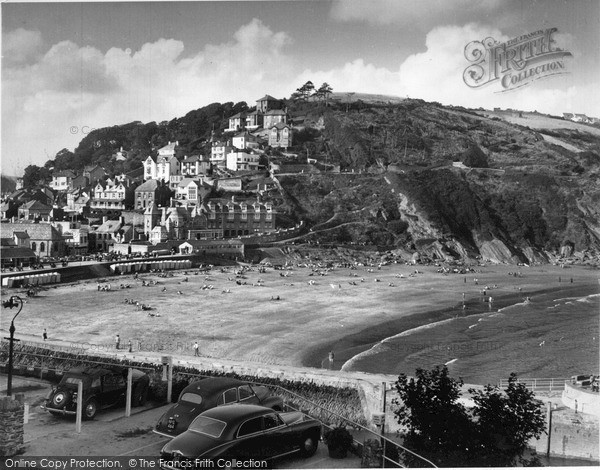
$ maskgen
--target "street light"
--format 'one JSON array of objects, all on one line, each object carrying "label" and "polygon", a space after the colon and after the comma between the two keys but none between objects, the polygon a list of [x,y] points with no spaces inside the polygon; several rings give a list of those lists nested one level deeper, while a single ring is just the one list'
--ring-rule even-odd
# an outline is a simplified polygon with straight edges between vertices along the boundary
[{"label": "street light", "polygon": [[18,311],[14,316],[11,322],[10,329],[9,328],[10,338],[4,338],[9,340],[9,359],[8,368],[7,391],[7,396],[12,396],[12,382],[13,360],[13,345],[14,341],[20,341],[14,339],[14,335],[15,331],[14,321],[21,311],[23,307],[23,301],[20,297],[16,296],[11,296],[9,300],[2,303],[3,308],[11,308],[18,307]]}]

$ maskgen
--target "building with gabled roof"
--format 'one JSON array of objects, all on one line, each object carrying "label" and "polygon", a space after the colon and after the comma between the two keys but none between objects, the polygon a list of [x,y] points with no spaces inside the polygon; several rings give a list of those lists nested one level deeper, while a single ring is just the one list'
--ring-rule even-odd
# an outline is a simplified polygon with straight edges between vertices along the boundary
[{"label": "building with gabled roof", "polygon": [[19,218],[30,220],[36,220],[48,219],[51,215],[52,211],[52,207],[46,205],[36,200],[33,200],[26,203],[19,207],[18,213]]},{"label": "building with gabled roof", "polygon": [[266,112],[263,119],[264,123],[264,128],[270,129],[271,127],[280,123],[287,124],[288,120],[288,115],[284,110],[278,109],[273,109]]},{"label": "building with gabled roof", "polygon": [[225,130],[229,132],[238,131],[238,132],[244,129],[246,124],[246,112],[241,112],[234,115],[229,118],[229,127]]},{"label": "building with gabled roof", "polygon": [[267,94],[265,96],[255,101],[257,102],[256,109],[264,114],[271,109],[276,109],[280,108],[280,100],[277,99]]},{"label": "building with gabled roof", "polygon": [[185,177],[196,177],[202,175],[206,175],[210,170],[210,160],[200,155],[193,155],[189,157],[186,156],[180,163],[180,174]]},{"label": "building with gabled roof", "polygon": [[73,188],[73,180],[76,176],[74,172],[70,170],[61,170],[63,171],[53,172],[52,176],[52,180],[50,183],[51,188],[57,191],[65,191],[69,190]]},{"label": "building with gabled roof", "polygon": [[278,123],[269,129],[269,146],[276,148],[287,148],[292,146],[292,138],[293,134],[291,126],[287,124],[282,123]]},{"label": "building with gabled roof", "polygon": [[14,237],[14,232],[26,232],[29,237],[30,248],[36,255],[41,257],[46,256],[60,257],[66,255],[66,238],[60,233],[58,229],[49,223],[31,223],[23,222],[21,223],[4,223],[0,224],[0,229],[2,233],[2,237]]},{"label": "building with gabled roof", "polygon": [[170,189],[164,182],[153,179],[150,179],[135,188],[135,210],[144,210],[149,206],[153,204],[160,205],[160,206],[167,205],[172,195],[172,191]]},{"label": "building with gabled roof", "polygon": [[179,174],[179,162],[175,155],[178,145],[178,141],[171,142],[159,149],[157,157],[148,156],[144,163],[144,180],[155,179],[169,183],[171,175],[175,175]]}]

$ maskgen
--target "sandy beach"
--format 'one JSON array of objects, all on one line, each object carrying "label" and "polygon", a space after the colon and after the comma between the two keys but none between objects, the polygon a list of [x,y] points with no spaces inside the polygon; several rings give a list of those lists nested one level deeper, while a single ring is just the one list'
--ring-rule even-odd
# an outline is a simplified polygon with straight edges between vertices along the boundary
[{"label": "sandy beach", "polygon": [[[282,271],[268,267],[264,273],[255,268],[236,276],[239,267],[215,268],[208,273],[174,271],[170,277],[161,277],[155,273],[140,274],[138,279],[128,275],[50,287],[34,298],[29,298],[16,322],[17,333],[40,335],[47,328],[49,338],[69,341],[75,350],[114,349],[114,336],[119,333],[124,348],[131,340],[134,350],[173,352],[193,355],[192,344],[198,340],[201,356],[257,361],[265,363],[339,368],[384,339],[437,322],[453,322],[457,325],[480,313],[490,314],[530,299],[532,305],[545,296],[553,299],[592,295],[591,311],[575,324],[563,327],[574,330],[570,349],[582,349],[588,365],[598,370],[598,311],[594,312],[599,293],[598,270],[582,267],[561,268],[553,266],[481,266],[467,274],[441,274],[436,266],[392,264],[380,267],[333,268],[299,267]],[[400,372],[379,360],[372,360],[357,370],[394,373]],[[552,361],[554,353],[564,358],[565,351],[540,348],[526,354],[543,354],[544,362]],[[483,355],[473,355],[487,360],[473,363],[483,371],[494,361],[493,350]],[[557,374],[571,376],[574,365],[563,360]],[[397,356],[405,359],[409,355],[397,348],[393,354],[385,354],[388,362]],[[440,323],[429,332],[417,330],[417,334],[439,337]],[[7,331],[10,311],[3,311],[1,329]],[[125,299],[149,305],[151,310],[142,310]],[[497,341],[512,331],[498,331],[492,340]],[[326,360],[329,350],[336,352],[333,364]],[[548,319],[531,319],[547,326]],[[3,289],[3,296],[18,293]],[[537,322],[525,327],[536,330]],[[110,284],[110,291],[98,290]],[[411,368],[420,364],[409,361]],[[465,336],[461,341],[474,340]]]}]

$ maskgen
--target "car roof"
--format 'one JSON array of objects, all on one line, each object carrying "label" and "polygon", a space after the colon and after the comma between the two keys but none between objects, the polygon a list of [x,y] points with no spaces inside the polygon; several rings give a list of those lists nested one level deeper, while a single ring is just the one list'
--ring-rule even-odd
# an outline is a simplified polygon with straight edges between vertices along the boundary
[{"label": "car roof", "polygon": [[120,374],[123,372],[118,369],[111,369],[103,367],[85,367],[81,366],[83,367],[78,367],[72,368],[65,372],[65,374],[83,375],[90,376],[96,376],[110,374]]},{"label": "car roof", "polygon": [[258,405],[244,404],[232,404],[224,406],[220,406],[207,410],[200,415],[223,421],[229,424],[234,424],[237,422],[241,422],[254,417],[261,416],[267,413],[272,413],[275,411],[270,408]]},{"label": "car roof", "polygon": [[202,395],[209,395],[223,391],[233,387],[237,387],[248,383],[237,379],[229,377],[209,377],[192,383],[183,389],[182,393],[189,392]]}]

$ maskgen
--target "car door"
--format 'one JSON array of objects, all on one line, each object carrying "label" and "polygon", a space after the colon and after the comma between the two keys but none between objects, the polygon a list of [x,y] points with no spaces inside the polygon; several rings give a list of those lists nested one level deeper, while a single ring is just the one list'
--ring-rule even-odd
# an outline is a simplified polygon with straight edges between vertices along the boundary
[{"label": "car door", "polygon": [[265,452],[272,457],[288,453],[294,450],[294,447],[299,440],[298,438],[290,434],[289,428],[275,411],[267,414],[263,415],[262,425],[264,433],[264,445],[266,448]]},{"label": "car door", "polygon": [[236,436],[236,442],[231,451],[231,457],[243,460],[246,459],[265,459],[271,456],[267,451],[267,444],[263,428],[262,416],[258,416],[247,420],[239,426]]},{"label": "car door", "polygon": [[102,399],[102,406],[109,406],[118,403],[124,399],[126,390],[126,382],[122,375],[117,373],[108,373],[103,376]]}]

